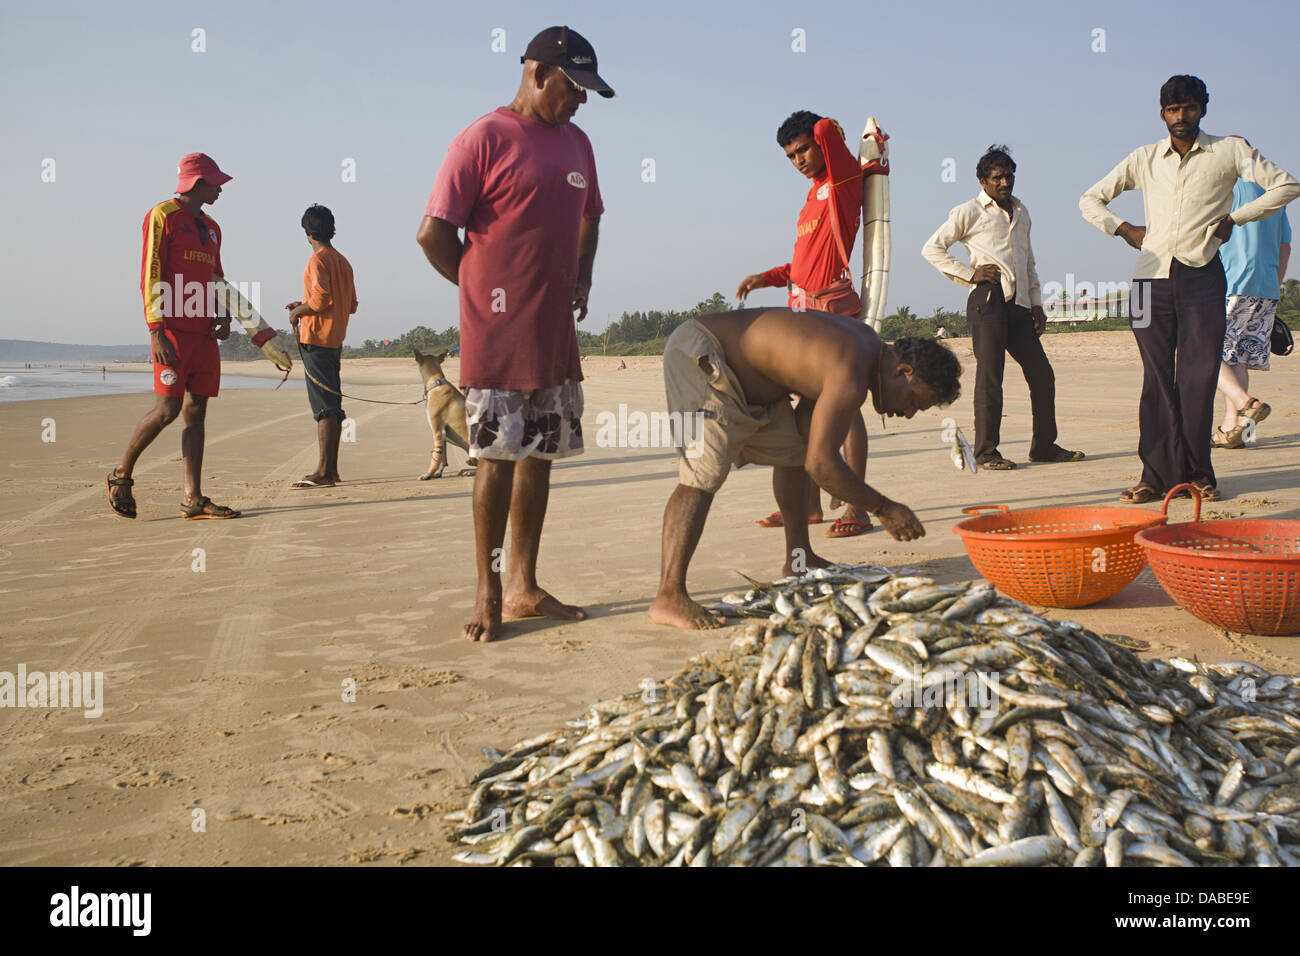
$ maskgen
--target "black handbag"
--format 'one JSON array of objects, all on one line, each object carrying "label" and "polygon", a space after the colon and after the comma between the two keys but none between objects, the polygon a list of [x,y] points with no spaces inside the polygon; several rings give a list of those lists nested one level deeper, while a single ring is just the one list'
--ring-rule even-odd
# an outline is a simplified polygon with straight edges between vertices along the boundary
[{"label": "black handbag", "polygon": [[1294,348],[1294,344],[1291,329],[1280,317],[1275,317],[1271,335],[1270,349],[1273,355],[1284,356],[1290,355]]}]

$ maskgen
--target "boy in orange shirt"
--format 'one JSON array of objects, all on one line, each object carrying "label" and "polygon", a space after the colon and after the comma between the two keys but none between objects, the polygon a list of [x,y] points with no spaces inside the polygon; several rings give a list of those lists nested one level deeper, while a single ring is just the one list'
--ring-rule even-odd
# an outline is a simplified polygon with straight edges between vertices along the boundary
[{"label": "boy in orange shirt", "polygon": [[338,473],[338,455],[342,424],[345,414],[341,406],[341,350],[349,318],[358,308],[352,269],[347,259],[330,245],[335,232],[334,216],[328,208],[313,204],[304,214],[300,222],[314,251],[304,271],[304,300],[288,304],[290,322],[295,330],[303,360],[308,398],[317,424],[320,457],[317,469],[294,483],[291,487],[297,489],[332,487],[341,480]]}]

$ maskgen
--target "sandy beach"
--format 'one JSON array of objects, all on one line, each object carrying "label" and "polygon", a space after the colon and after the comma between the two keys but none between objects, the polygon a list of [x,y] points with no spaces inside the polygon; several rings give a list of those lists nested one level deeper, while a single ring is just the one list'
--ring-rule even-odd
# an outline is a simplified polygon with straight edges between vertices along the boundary
[{"label": "sandy beach", "polygon": [[[557,725],[589,704],[673,673],[695,652],[727,645],[731,629],[692,634],[654,626],[644,614],[657,584],[661,517],[677,476],[671,448],[596,448],[596,418],[602,411],[662,409],[663,385],[657,356],[586,361],[586,455],[556,463],[540,563],[541,584],[590,613],[585,623],[514,622],[498,644],[472,645],[460,636],[474,592],[470,478],[416,481],[428,464],[431,438],[423,407],[345,402],[356,440],[341,447],[342,485],[326,490],[289,490],[317,461],[315,431],[302,390],[232,390],[210,404],[203,493],[245,511],[235,522],[182,521],[178,422],[146,453],[136,474],[139,520],[118,519],[106,508],[103,478],[153,398],[136,395],[0,404],[0,437],[7,451],[0,479],[0,582],[5,604],[0,670],[103,672],[103,716],[93,720],[72,709],[0,708],[0,863],[136,865],[445,864],[451,860],[441,815],[462,803],[486,745],[501,747]],[[920,542],[896,543],[879,529],[856,539],[828,540],[814,527],[814,547],[832,561],[914,566],[946,583],[977,576],[952,528],[967,505],[1108,505],[1138,477],[1136,413],[1142,371],[1129,332],[1050,335],[1043,339],[1055,367],[1061,444],[1088,452],[1088,461],[972,475],[955,472],[939,436],[946,416],[972,434],[970,341],[951,342],[966,369],[959,403],[887,425],[870,417],[869,483],[915,509],[928,531]],[[1214,452],[1224,501],[1206,504],[1203,517],[1300,518],[1300,410],[1286,398],[1300,393],[1300,359],[1274,357],[1274,372],[1253,376],[1252,393],[1274,405],[1255,448]],[[1050,614],[1151,642],[1151,655],[1250,660],[1277,672],[1300,672],[1300,638],[1264,638],[1219,632],[1173,605],[1147,569],[1127,590],[1095,607]],[[735,471],[717,498],[691,571],[692,592],[703,601],[743,587],[737,572],[768,579],[779,573],[782,534],[753,524],[773,509],[768,469]],[[369,398],[409,402],[422,391],[413,359],[345,361],[345,390]],[[1008,362],[1002,452],[1025,463],[1030,431],[1027,391],[1015,363]],[[267,362],[226,364],[226,374],[280,377]],[[1191,503],[1174,503],[1173,520],[1190,520]],[[56,441],[41,440],[53,418]]]}]

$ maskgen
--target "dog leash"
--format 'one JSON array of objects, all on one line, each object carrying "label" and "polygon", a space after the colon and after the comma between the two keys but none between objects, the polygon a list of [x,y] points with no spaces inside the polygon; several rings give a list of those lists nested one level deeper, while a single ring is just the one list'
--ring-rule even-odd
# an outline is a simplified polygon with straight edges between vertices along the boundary
[{"label": "dog leash", "polygon": [[326,391],[354,401],[377,404],[400,405],[413,405],[423,403],[431,391],[436,388],[448,383],[445,378],[439,379],[427,387],[420,398],[409,402],[379,400],[357,397],[333,388],[321,382],[309,372],[301,351],[301,344],[295,338],[295,344],[303,366],[303,374],[319,387]]}]

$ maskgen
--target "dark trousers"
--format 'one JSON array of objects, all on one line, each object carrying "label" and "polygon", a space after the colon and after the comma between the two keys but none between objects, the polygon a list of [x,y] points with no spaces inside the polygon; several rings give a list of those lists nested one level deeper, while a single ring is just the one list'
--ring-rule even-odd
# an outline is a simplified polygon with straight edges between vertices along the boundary
[{"label": "dark trousers", "polygon": [[1211,462],[1211,438],[1214,404],[1226,322],[1225,309],[1226,279],[1218,255],[1208,264],[1197,269],[1173,259],[1168,279],[1134,280],[1130,300],[1130,320],[1144,368],[1139,413],[1139,455],[1143,465],[1142,480],[1162,493],[1182,482],[1216,482]]},{"label": "dark trousers", "polygon": [[1052,454],[1058,434],[1055,416],[1055,386],[1054,373],[1034,328],[1030,310],[1005,301],[1000,283],[980,283],[968,296],[967,314],[977,366],[974,393],[975,427],[975,458],[980,462],[997,457],[1003,406],[1003,381],[1006,355],[1010,354],[1020,366],[1029,388],[1033,422],[1030,457]]}]

